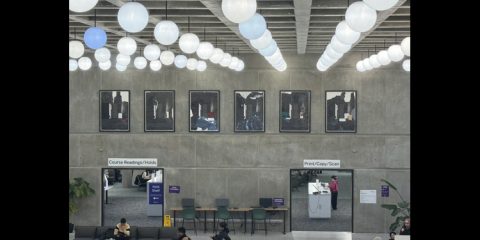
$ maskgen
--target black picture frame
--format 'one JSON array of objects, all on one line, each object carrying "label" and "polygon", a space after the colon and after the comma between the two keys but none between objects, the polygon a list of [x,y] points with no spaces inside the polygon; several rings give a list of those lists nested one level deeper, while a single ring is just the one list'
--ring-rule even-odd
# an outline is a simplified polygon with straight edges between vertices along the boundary
[{"label": "black picture frame", "polygon": [[358,107],[357,100],[358,96],[356,90],[326,90],[325,93],[325,129],[326,133],[357,133],[357,119]]},{"label": "black picture frame", "polygon": [[307,133],[311,132],[311,90],[280,90],[279,99],[280,97],[279,106],[279,132],[288,132]]},{"label": "black picture frame", "polygon": [[100,102],[99,111],[99,132],[130,132],[130,99],[131,99],[129,90],[99,90],[99,104]]},{"label": "black picture frame", "polygon": [[265,90],[234,90],[234,132],[265,132]]},{"label": "black picture frame", "polygon": [[220,132],[220,90],[189,90],[189,111],[188,115],[189,123],[189,132]]},{"label": "black picture frame", "polygon": [[144,90],[144,132],[175,132],[175,90]]}]

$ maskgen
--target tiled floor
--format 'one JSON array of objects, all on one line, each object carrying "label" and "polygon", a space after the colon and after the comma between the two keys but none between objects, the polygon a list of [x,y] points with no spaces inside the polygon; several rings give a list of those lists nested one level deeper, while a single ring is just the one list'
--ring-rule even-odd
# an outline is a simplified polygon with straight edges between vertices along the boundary
[{"label": "tiled floor", "polygon": [[[259,232],[254,235],[239,233],[230,235],[232,240],[372,240],[374,237],[379,236],[384,240],[388,239],[387,234],[380,233],[376,234],[372,233],[360,233],[338,232],[324,232],[302,231],[296,231],[284,234],[277,232],[270,232],[265,236],[263,232]],[[212,240],[210,238],[213,234],[198,233],[198,235],[193,234],[193,230],[192,233],[187,232],[192,240]]]}]

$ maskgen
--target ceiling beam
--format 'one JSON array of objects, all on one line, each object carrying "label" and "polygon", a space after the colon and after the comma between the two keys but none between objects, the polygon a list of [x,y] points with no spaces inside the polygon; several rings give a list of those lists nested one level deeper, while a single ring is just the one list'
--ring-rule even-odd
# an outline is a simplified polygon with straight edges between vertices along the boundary
[{"label": "ceiling beam", "polygon": [[297,54],[305,54],[308,36],[312,0],[294,0],[294,6],[296,30],[297,50]]}]

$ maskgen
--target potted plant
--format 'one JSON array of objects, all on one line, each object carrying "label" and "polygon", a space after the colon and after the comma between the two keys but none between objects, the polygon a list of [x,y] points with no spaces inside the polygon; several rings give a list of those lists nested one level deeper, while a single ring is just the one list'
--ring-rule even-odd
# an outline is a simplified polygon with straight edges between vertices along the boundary
[{"label": "potted plant", "polygon": [[[69,215],[70,217],[75,214],[79,211],[78,205],[78,201],[83,198],[85,198],[91,196],[95,193],[95,190],[90,187],[88,182],[86,181],[82,178],[74,178],[74,181],[69,183]],[[74,225],[74,224],[70,222],[69,225],[69,239],[72,240],[75,238]]]},{"label": "potted plant", "polygon": [[395,232],[397,228],[398,228],[403,225],[403,223],[405,219],[410,217],[410,203],[406,201],[398,191],[396,187],[388,181],[384,179],[381,179],[381,181],[386,183],[391,188],[396,192],[399,197],[400,197],[401,201],[396,204],[382,204],[381,207],[392,211],[390,215],[394,217],[396,216],[395,222],[392,223],[389,228],[391,232]]}]

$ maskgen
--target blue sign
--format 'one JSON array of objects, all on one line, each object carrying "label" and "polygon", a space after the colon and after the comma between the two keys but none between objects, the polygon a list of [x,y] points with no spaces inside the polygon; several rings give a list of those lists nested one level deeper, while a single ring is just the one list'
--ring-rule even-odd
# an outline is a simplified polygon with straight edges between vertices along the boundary
[{"label": "blue sign", "polygon": [[389,186],[387,185],[382,185],[381,188],[381,196],[384,197],[389,197]]},{"label": "blue sign", "polygon": [[284,206],[284,198],[273,198],[273,206]]},{"label": "blue sign", "polygon": [[163,183],[150,183],[149,186],[149,204],[163,204]]},{"label": "blue sign", "polygon": [[171,186],[170,184],[169,189],[169,193],[180,193],[180,186]]}]

